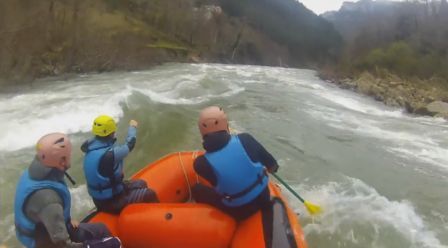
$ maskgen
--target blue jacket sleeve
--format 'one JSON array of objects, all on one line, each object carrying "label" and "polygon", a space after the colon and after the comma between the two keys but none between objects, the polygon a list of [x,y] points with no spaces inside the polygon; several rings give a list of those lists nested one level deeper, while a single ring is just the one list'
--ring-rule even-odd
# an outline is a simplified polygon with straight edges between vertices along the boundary
[{"label": "blue jacket sleeve", "polygon": [[137,130],[135,127],[130,126],[128,129],[128,134],[126,139],[126,143],[122,145],[118,145],[113,148],[114,158],[115,161],[119,161],[124,159],[134,147],[135,146]]},{"label": "blue jacket sleeve", "polygon": [[243,133],[238,135],[239,138],[243,146],[250,158],[253,162],[259,162],[263,164],[267,169],[273,172],[277,171],[279,166],[275,158],[257,141],[254,137],[247,133]]}]

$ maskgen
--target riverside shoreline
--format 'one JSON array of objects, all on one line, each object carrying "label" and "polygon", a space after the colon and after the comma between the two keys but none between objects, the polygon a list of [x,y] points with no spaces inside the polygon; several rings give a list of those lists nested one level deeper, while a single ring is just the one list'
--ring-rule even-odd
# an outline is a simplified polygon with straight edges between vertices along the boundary
[{"label": "riverside shoreline", "polygon": [[390,74],[380,77],[375,76],[368,72],[363,72],[358,76],[351,78],[341,78],[319,71],[319,77],[329,83],[333,83],[341,88],[353,91],[373,98],[378,101],[382,102],[388,106],[404,108],[407,112],[412,114],[444,118],[448,120],[448,87],[445,86],[442,79],[434,78],[427,80],[413,79],[411,80],[403,79],[397,76]]}]

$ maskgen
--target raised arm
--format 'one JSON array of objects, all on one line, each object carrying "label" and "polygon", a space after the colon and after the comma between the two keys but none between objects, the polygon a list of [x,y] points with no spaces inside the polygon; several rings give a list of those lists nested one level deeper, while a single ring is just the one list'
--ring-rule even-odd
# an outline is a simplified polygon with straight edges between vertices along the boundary
[{"label": "raised arm", "polygon": [[113,149],[114,157],[115,161],[119,161],[124,159],[135,146],[136,142],[137,128],[138,124],[135,120],[131,120],[129,125],[128,132],[125,144],[116,146]]}]

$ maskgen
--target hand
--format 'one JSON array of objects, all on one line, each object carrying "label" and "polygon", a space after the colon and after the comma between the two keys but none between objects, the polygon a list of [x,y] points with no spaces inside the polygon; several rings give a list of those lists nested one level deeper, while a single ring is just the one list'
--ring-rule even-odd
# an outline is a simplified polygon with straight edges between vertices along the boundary
[{"label": "hand", "polygon": [[137,128],[138,124],[138,122],[134,120],[131,120],[129,123],[130,126]]},{"label": "hand", "polygon": [[79,222],[75,220],[71,220],[71,223],[74,229],[77,229],[78,228],[80,223]]},{"label": "hand", "polygon": [[269,173],[276,173],[279,167],[276,163],[275,165],[273,165],[267,169]]}]

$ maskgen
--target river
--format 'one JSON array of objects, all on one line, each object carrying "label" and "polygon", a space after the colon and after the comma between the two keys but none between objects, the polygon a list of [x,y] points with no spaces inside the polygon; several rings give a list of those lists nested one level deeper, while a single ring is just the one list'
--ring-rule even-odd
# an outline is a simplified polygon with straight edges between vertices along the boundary
[{"label": "river", "polygon": [[14,234],[13,201],[17,179],[33,158],[35,141],[43,134],[56,131],[69,133],[75,150],[70,171],[79,184],[71,188],[73,203],[72,215],[80,219],[94,206],[86,192],[82,169],[82,154],[79,148],[82,142],[90,136],[89,132],[93,118],[100,114],[108,114],[118,119],[118,139],[123,141],[129,119],[137,119],[139,123],[137,146],[125,162],[125,174],[130,175],[157,158],[174,151],[202,149],[196,122],[200,109],[209,105],[221,105],[228,113],[231,127],[241,132],[250,132],[275,156],[280,165],[279,173],[306,199],[323,207],[324,211],[320,217],[311,218],[298,200],[289,195],[290,203],[299,215],[310,247],[395,247],[448,247],[448,126],[446,120],[406,115],[402,110],[388,107],[378,102],[326,83],[317,78],[315,71],[269,67],[209,64],[166,64],[147,71],[79,75],[66,81],[45,80],[26,88],[0,93],[0,221],[0,246],[19,247]]}]

